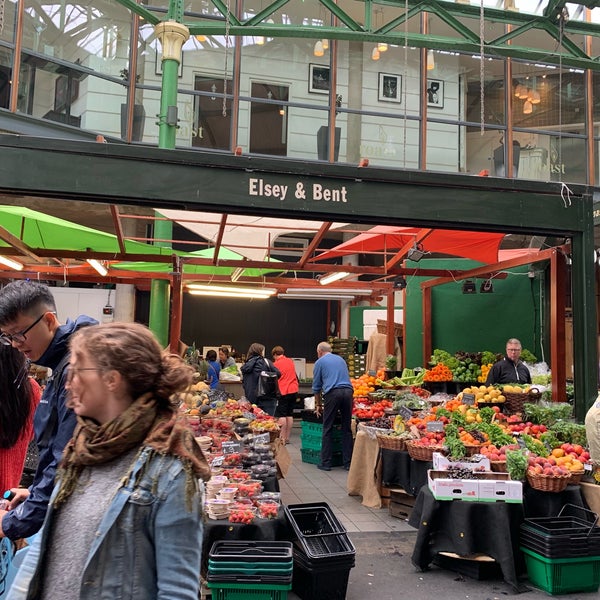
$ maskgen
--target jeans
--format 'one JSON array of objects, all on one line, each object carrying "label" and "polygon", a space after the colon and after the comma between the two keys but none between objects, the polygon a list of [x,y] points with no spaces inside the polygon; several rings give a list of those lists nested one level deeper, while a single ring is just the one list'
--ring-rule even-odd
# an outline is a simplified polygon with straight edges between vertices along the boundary
[{"label": "jeans", "polygon": [[343,463],[344,467],[349,467],[351,462],[353,445],[351,426],[351,422],[353,403],[353,390],[350,388],[334,388],[323,395],[323,423],[321,457],[321,465],[325,467],[331,467],[333,448],[333,427],[339,410],[341,416],[342,448]]}]

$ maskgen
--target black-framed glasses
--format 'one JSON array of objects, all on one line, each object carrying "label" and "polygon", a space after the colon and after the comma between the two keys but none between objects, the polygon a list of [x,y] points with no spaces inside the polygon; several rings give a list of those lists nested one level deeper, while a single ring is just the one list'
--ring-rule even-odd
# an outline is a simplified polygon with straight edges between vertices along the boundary
[{"label": "black-framed glasses", "polygon": [[21,344],[26,341],[26,334],[34,327],[39,323],[48,311],[46,311],[41,315],[30,325],[22,331],[14,334],[0,333],[0,343],[4,345],[10,345],[14,343]]},{"label": "black-framed glasses", "polygon": [[102,371],[103,369],[96,367],[69,367],[67,374],[67,382],[70,383],[76,374],[82,371]]}]

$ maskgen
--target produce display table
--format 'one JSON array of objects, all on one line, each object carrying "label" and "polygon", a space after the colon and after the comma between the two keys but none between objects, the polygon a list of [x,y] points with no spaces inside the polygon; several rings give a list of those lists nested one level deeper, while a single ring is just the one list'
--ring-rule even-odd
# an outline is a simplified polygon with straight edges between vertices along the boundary
[{"label": "produce display table", "polygon": [[381,479],[383,487],[392,488],[401,487],[407,493],[413,496],[417,496],[422,486],[427,484],[427,470],[432,468],[432,462],[418,461],[411,458],[408,452],[386,449],[380,449],[381,473]]},{"label": "produce display table", "polygon": [[523,505],[525,518],[551,517],[557,516],[562,508],[566,504],[571,504],[577,506],[586,507],[580,485],[570,485],[562,492],[557,493],[540,491],[532,488],[525,482],[523,489]]},{"label": "produce display table", "polygon": [[382,504],[379,489],[381,465],[378,460],[379,452],[379,446],[375,436],[359,429],[355,437],[352,459],[347,481],[347,490],[349,495],[354,496],[358,495],[362,496],[362,504],[370,508],[381,508]]},{"label": "produce display table", "polygon": [[291,535],[283,507],[280,508],[276,519],[255,519],[252,524],[231,523],[227,520],[205,520],[202,547],[202,559],[201,574],[205,578],[207,573],[209,553],[214,542],[222,540],[243,540],[270,541],[292,540]]},{"label": "produce display table", "polygon": [[438,552],[451,552],[464,556],[480,553],[488,554],[499,564],[505,581],[518,591],[522,590],[517,578],[525,569],[523,557],[519,549],[520,525],[524,518],[523,504],[456,501],[436,501],[427,486],[423,486],[418,494],[413,511],[409,519],[409,524],[419,530],[412,558],[413,565],[422,570],[426,570]]}]

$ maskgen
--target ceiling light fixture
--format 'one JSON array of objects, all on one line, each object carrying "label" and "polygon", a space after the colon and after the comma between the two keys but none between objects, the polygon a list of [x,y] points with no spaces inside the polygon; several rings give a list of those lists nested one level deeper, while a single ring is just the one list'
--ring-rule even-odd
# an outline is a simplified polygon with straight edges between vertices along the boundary
[{"label": "ceiling light fixture", "polygon": [[265,299],[276,295],[276,290],[272,288],[257,288],[245,287],[223,286],[214,285],[188,284],[186,287],[188,292],[192,295],[241,298],[248,298]]},{"label": "ceiling light fixture", "polygon": [[528,100],[526,100],[523,105],[523,114],[527,115],[532,113],[533,111],[533,104]]},{"label": "ceiling light fixture", "polygon": [[313,51],[313,55],[316,57],[322,57],[324,54],[324,48],[322,40],[317,40],[315,43]]},{"label": "ceiling light fixture", "polygon": [[291,299],[314,300],[354,300],[355,296],[352,294],[314,294],[304,293],[306,294],[298,293],[281,293],[276,296],[280,299]]},{"label": "ceiling light fixture", "polygon": [[265,37],[263,36],[257,36],[256,39],[256,44],[260,46],[264,45],[265,43]]},{"label": "ceiling light fixture", "polygon": [[246,269],[242,267],[238,267],[232,272],[231,277],[230,276],[232,282],[234,282],[238,281]]},{"label": "ceiling light fixture", "polygon": [[371,57],[373,61],[376,61],[380,59],[380,52],[377,46],[375,46],[372,51]]},{"label": "ceiling light fixture", "polygon": [[4,256],[0,255],[0,264],[2,264],[12,269],[20,271],[23,270],[24,266],[23,264],[19,262]]},{"label": "ceiling light fixture", "polygon": [[322,285],[328,285],[328,284],[345,278],[350,276],[350,273],[341,271],[337,272],[333,272],[326,275],[320,277],[319,282]]},{"label": "ceiling light fixture", "polygon": [[236,292],[220,291],[196,290],[190,289],[188,293],[195,296],[203,296],[236,298],[259,299],[269,299],[272,295],[261,294],[251,290],[247,292]]},{"label": "ceiling light fixture", "polygon": [[95,259],[87,259],[86,262],[96,270],[100,275],[104,277],[108,274],[108,269],[106,268],[104,264]]},{"label": "ceiling light fixture", "polygon": [[322,45],[324,50],[328,50],[329,48],[329,40],[327,39],[322,39]]},{"label": "ceiling light fixture", "polygon": [[366,295],[370,295],[373,293],[372,289],[366,288],[320,288],[316,287],[304,288],[299,288],[288,287],[286,293],[315,295],[320,294],[339,294]]},{"label": "ceiling light fixture", "polygon": [[407,282],[404,276],[400,275],[396,277],[395,277],[392,282],[394,289],[402,290],[406,288],[407,286]]},{"label": "ceiling light fixture", "polygon": [[493,285],[491,279],[489,279],[482,282],[480,288],[479,292],[482,293],[493,293],[494,289],[493,290]]},{"label": "ceiling light fixture", "polygon": [[386,52],[388,49],[388,44],[384,42],[378,42],[377,48],[379,51],[380,52]]},{"label": "ceiling light fixture", "polygon": [[465,294],[475,294],[477,290],[476,291],[476,286],[473,280],[465,280],[462,286],[462,293]]},{"label": "ceiling light fixture", "polygon": [[423,249],[423,246],[420,244],[416,244],[408,250],[407,254],[407,258],[416,262],[420,261],[426,253]]}]

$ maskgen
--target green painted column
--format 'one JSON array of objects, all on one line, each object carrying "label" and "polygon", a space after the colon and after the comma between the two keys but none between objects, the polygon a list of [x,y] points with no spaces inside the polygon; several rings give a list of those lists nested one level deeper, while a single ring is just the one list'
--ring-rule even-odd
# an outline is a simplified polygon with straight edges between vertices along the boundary
[{"label": "green painted column", "polygon": [[[162,45],[162,76],[161,99],[159,118],[159,148],[174,149],[176,145],[176,134],[178,125],[177,102],[178,73],[181,60],[182,46],[189,37],[189,31],[186,26],[173,20],[168,20],[155,25],[155,32]],[[169,280],[154,280],[151,286],[149,327],[155,334],[163,347],[167,346],[169,338],[170,290]],[[170,222],[157,220],[154,226],[154,238],[160,240],[172,240],[172,226]],[[183,13],[176,1],[169,11],[169,16],[174,13],[181,18]],[[170,242],[160,241],[156,244],[165,247],[170,247]],[[160,217],[160,212],[154,215]]]}]

